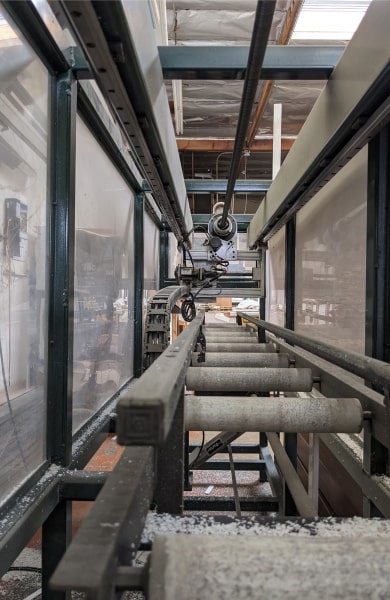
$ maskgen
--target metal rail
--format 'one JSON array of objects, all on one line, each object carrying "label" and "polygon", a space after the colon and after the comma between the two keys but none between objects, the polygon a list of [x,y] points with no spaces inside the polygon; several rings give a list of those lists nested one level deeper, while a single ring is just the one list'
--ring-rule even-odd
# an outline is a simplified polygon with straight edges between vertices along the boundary
[{"label": "metal rail", "polygon": [[52,588],[60,590],[77,590],[85,592],[88,598],[96,600],[105,600],[112,597],[115,586],[115,578],[118,564],[128,565],[134,557],[139,544],[146,517],[153,496],[155,459],[153,447],[147,448],[127,448],[114,470],[109,476],[107,481],[69,549],[56,570],[51,581]]},{"label": "metal rail", "polygon": [[303,517],[312,518],[316,516],[317,512],[289,458],[276,433],[268,432],[266,434],[270,444],[274,453],[275,459],[280,469],[285,480],[296,505],[299,514]]},{"label": "metal rail", "polygon": [[224,203],[223,211],[219,226],[222,229],[226,227],[228,214],[241,159],[241,155],[245,144],[246,137],[259,80],[259,75],[263,63],[274,12],[276,4],[276,0],[264,0],[258,2],[255,18],[250,48],[242,98],[235,141],[229,175],[227,190]]},{"label": "metal rail", "polygon": [[204,311],[200,311],[198,315],[180,335],[150,367],[129,391],[121,396],[118,405],[117,434],[119,443],[123,445],[162,445],[168,436],[179,399],[183,392],[186,373],[192,358],[192,353],[195,347],[199,331],[204,319]]},{"label": "metal rail", "polygon": [[237,316],[246,320],[284,339],[291,344],[299,346],[328,361],[361,377],[384,390],[385,395],[389,395],[390,385],[390,364],[385,363],[376,359],[348,350],[338,348],[329,344],[315,340],[304,335],[291,331],[242,312],[238,312]]}]

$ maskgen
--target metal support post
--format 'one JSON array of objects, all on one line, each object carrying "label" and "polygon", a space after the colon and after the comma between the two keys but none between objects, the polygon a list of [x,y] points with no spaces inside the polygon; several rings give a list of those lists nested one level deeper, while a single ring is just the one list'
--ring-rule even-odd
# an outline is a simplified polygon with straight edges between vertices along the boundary
[{"label": "metal support post", "polygon": [[313,433],[309,433],[309,454],[308,477],[308,494],[312,501],[314,506],[318,513],[319,485],[319,439],[318,434]]},{"label": "metal support post", "polygon": [[168,231],[165,226],[160,232],[160,278],[159,289],[163,289],[166,285],[166,281],[168,278],[168,270],[169,248],[169,240]]},{"label": "metal support post", "polygon": [[157,462],[157,480],[155,496],[155,500],[157,507],[157,511],[160,513],[181,514],[183,509],[184,466],[184,387],[183,387],[172,422],[170,431],[163,446],[158,449]]},{"label": "metal support post", "polygon": [[[47,415],[47,452],[49,461],[66,466],[70,464],[72,445],[72,381],[73,359],[73,329],[71,323],[73,313],[74,291],[75,175],[76,92],[76,83],[72,72],[68,71],[53,79],[52,90],[52,106],[51,110],[53,127],[50,167],[51,176],[50,189],[51,207],[50,272],[48,346]],[[42,540],[43,598],[49,598],[47,584],[49,578],[67,545],[71,525],[67,504],[62,502],[44,526]],[[54,597],[59,600],[67,598],[66,593],[60,592]]]},{"label": "metal support post", "polygon": [[71,533],[72,517],[71,502],[63,500],[59,503],[43,524],[42,533],[42,600],[71,600],[71,591],[49,590],[49,580],[57,567],[71,541]]},{"label": "metal support post", "polygon": [[[259,313],[260,319],[265,320],[266,316],[266,293],[267,293],[265,279],[263,284],[264,291],[262,296],[260,296],[259,303]],[[258,328],[258,343],[265,343],[266,339],[265,330],[261,328]],[[266,253],[263,249],[262,254],[263,268],[264,280],[265,278],[266,268]]]},{"label": "metal support post", "polygon": [[[295,257],[296,235],[296,221],[295,216],[286,224],[285,235],[285,298],[286,304],[285,327],[294,331],[295,303]],[[285,433],[285,450],[295,469],[297,469],[297,433]],[[296,515],[296,509],[294,501],[286,484],[284,484],[284,507],[286,515]]]},{"label": "metal support post", "polygon": [[51,160],[51,235],[49,322],[48,382],[47,395],[48,400],[47,415],[48,430],[47,445],[49,460],[65,466],[69,464],[71,456],[72,414],[72,379],[73,333],[69,318],[73,313],[74,242],[75,198],[74,180],[75,158],[76,85],[71,70],[54,80],[52,93],[53,101],[52,113],[54,127]]},{"label": "metal support post", "polygon": [[[366,354],[383,361],[390,362],[390,344],[386,333],[390,325],[390,162],[390,127],[386,126],[373,140],[369,145],[368,163],[367,224],[366,305]],[[389,474],[389,449],[372,436],[370,423],[366,423],[364,431],[364,470],[369,474]],[[369,500],[365,498],[363,509],[365,516],[378,516],[378,512],[375,506]],[[390,408],[386,403],[387,426],[389,433],[389,443],[390,448]]]},{"label": "metal support post", "polygon": [[189,467],[189,431],[186,431],[184,435],[184,491],[192,491],[192,476]]},{"label": "metal support post", "polygon": [[134,360],[133,365],[135,377],[140,377],[142,373],[143,353],[143,290],[144,268],[144,194],[140,193],[135,196],[134,227],[134,247],[137,254],[134,263]]}]

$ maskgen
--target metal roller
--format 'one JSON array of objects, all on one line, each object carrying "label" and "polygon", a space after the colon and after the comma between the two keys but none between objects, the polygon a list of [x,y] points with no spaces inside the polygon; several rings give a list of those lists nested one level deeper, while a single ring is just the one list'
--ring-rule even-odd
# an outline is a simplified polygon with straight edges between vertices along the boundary
[{"label": "metal roller", "polygon": [[206,342],[206,352],[209,353],[215,352],[226,353],[232,352],[235,353],[270,353],[275,351],[275,347],[270,343],[258,343],[254,342],[248,343],[238,343],[230,342],[232,343]]},{"label": "metal roller", "polygon": [[257,337],[254,332],[240,331],[233,330],[231,331],[222,331],[218,332],[212,331],[203,331],[207,339],[208,338],[222,338],[231,337],[232,339],[241,338],[247,338],[249,339]]},{"label": "metal roller", "polygon": [[217,343],[221,344],[230,343],[236,343],[234,344],[244,343],[248,344],[253,343],[255,344],[259,342],[256,336],[251,336],[247,335],[243,336],[228,336],[230,335],[222,336],[214,336],[206,335],[206,343]]},{"label": "metal roller", "polygon": [[244,374],[242,368],[226,367],[189,367],[187,371],[186,380],[187,389],[199,391],[231,392],[239,391],[254,392],[283,391],[310,391],[312,388],[312,374],[311,369],[303,368],[299,369],[291,368],[287,369],[269,368],[246,368]]},{"label": "metal roller", "polygon": [[[196,598],[219,600],[230,598],[245,598],[249,599],[270,598],[277,600],[288,598],[307,598],[311,600],[337,599],[354,600],[361,598],[389,598],[390,539],[384,536],[373,537],[368,526],[361,535],[345,534],[338,532],[338,523],[326,525],[329,535],[300,535],[300,524],[294,527],[299,533],[287,535],[293,528],[289,527],[278,524],[284,535],[270,537],[265,527],[259,534],[256,530],[253,535],[187,534],[161,533],[154,538],[149,577],[148,600],[192,600]],[[302,534],[307,533],[302,526]]]},{"label": "metal roller", "polygon": [[274,352],[270,353],[230,353],[226,352],[220,353],[215,352],[209,353],[207,351],[207,345],[206,348],[205,362],[198,362],[199,353],[194,353],[192,356],[192,361],[191,366],[196,367],[239,367],[243,368],[256,367],[272,367],[285,368],[289,367],[289,357],[287,353],[278,353]]},{"label": "metal roller", "polygon": [[240,431],[244,432],[257,431],[282,432],[337,433],[358,433],[362,430],[363,413],[360,401],[354,398],[315,398],[281,397],[266,398],[262,397],[189,396],[185,397],[185,424],[186,430],[199,431]]}]

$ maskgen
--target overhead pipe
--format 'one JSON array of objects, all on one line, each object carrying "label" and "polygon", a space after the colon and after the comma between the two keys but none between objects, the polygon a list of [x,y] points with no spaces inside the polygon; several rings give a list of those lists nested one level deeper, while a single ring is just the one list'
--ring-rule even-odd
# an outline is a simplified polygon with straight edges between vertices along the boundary
[{"label": "overhead pipe", "polygon": [[263,63],[276,4],[276,0],[259,0],[257,6],[246,72],[237,128],[227,187],[222,216],[218,223],[219,229],[226,229],[228,225],[228,214],[234,189],[234,186],[238,176],[241,158],[244,147],[257,89],[259,81],[259,76]]}]

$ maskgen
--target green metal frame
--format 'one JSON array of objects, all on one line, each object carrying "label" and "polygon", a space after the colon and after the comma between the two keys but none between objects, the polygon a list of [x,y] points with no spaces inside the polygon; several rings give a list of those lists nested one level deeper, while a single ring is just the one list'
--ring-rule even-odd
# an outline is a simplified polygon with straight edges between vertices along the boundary
[{"label": "green metal frame", "polygon": [[137,252],[134,264],[134,354],[133,365],[135,377],[140,377],[143,369],[143,293],[144,289],[143,285],[144,279],[144,194],[137,194],[135,198],[134,225],[134,250]]},{"label": "green metal frame", "polygon": [[[390,348],[387,334],[390,322],[390,212],[390,126],[388,125],[369,143],[368,162],[367,224],[366,277],[366,328],[365,332],[366,348],[366,354],[383,361],[390,362]],[[375,474],[388,474],[390,465],[390,443],[387,447],[373,435],[372,429],[367,423],[364,432],[364,470],[368,475]],[[375,503],[367,496],[364,500],[364,515],[370,517],[381,515]],[[387,415],[387,425],[390,429],[390,419]]]},{"label": "green metal frame", "polygon": [[[248,64],[249,46],[243,46],[231,47],[227,46],[163,46],[158,49],[165,79],[182,79],[189,80],[196,79],[227,80],[232,79],[237,80],[244,79]],[[268,46],[266,51],[263,65],[259,75],[259,79],[283,80],[292,79],[315,80],[328,79],[341,56],[345,47],[317,46]]]}]

